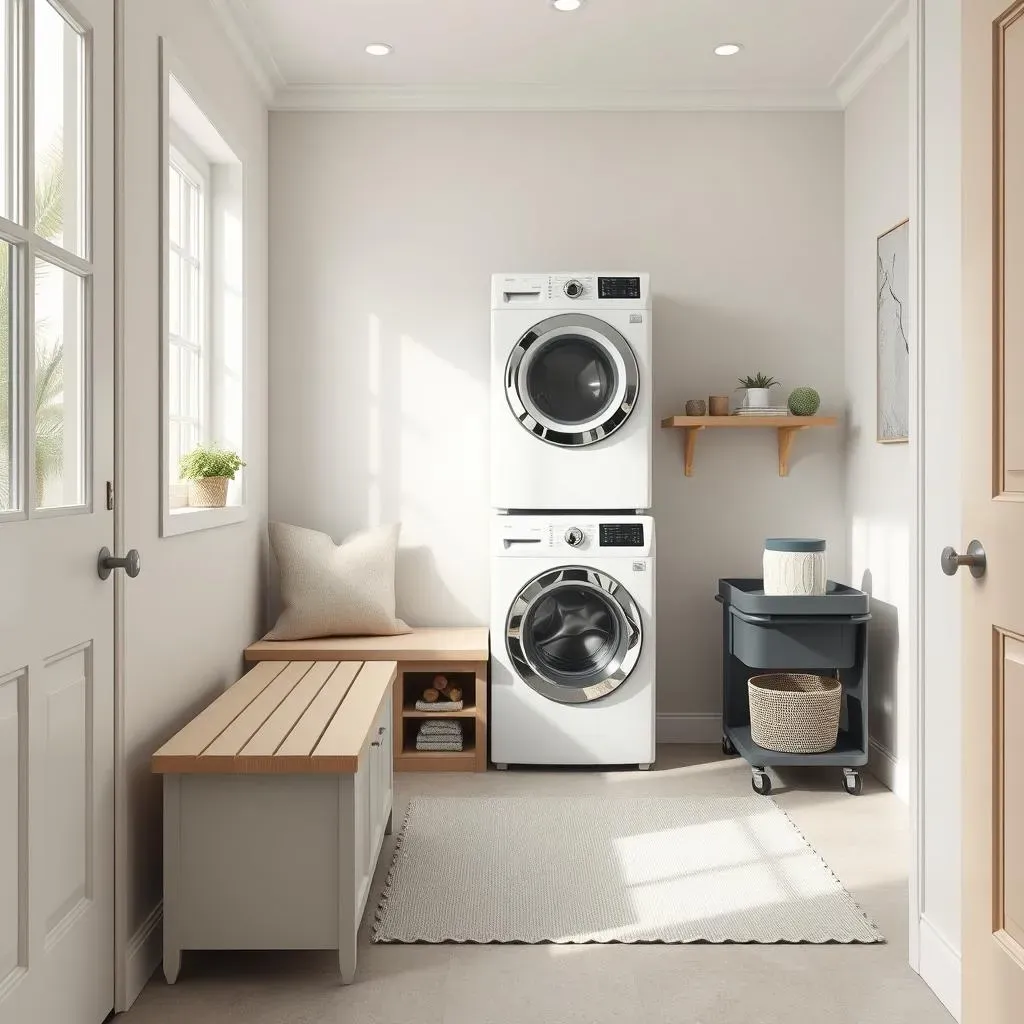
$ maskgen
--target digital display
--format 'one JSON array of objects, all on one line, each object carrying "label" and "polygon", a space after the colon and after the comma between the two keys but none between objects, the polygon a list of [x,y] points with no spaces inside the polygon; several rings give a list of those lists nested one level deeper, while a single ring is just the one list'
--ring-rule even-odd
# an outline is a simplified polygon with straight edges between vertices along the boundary
[{"label": "digital display", "polygon": [[598,277],[598,298],[603,299],[639,299],[641,295],[639,277]]},{"label": "digital display", "polygon": [[601,524],[599,530],[599,547],[642,547],[644,543],[644,530],[642,524]]}]

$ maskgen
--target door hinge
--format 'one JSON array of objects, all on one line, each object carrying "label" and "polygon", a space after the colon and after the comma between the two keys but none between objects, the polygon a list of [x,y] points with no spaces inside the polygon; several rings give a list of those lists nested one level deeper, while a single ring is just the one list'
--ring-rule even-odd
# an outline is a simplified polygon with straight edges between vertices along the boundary
[{"label": "door hinge", "polygon": [[114,511],[114,486],[112,481],[106,481],[106,507],[108,511]]}]

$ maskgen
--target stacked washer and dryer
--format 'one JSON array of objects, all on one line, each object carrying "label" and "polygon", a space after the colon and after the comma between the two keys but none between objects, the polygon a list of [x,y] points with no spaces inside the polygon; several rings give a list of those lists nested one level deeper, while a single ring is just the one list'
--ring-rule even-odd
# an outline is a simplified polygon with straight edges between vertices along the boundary
[{"label": "stacked washer and dryer", "polygon": [[647,769],[655,759],[655,555],[653,518],[644,514],[652,505],[652,325],[648,275],[623,273],[494,275],[492,282],[491,431],[493,531],[491,569],[491,759],[500,769],[513,765],[635,765]]}]

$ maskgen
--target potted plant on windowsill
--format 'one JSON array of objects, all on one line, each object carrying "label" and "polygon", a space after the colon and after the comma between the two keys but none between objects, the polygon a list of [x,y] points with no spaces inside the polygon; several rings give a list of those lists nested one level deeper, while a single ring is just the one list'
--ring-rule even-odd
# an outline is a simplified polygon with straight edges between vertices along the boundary
[{"label": "potted plant on windowsill", "polygon": [[770,389],[781,385],[774,377],[770,377],[762,373],[757,373],[756,375],[739,378],[739,390],[745,390],[744,408],[769,408],[771,404],[770,397]]},{"label": "potted plant on windowsill", "polygon": [[200,445],[180,458],[179,471],[181,479],[188,481],[188,503],[190,507],[217,508],[226,506],[228,484],[235,476],[238,470],[246,465],[237,453],[211,445]]}]

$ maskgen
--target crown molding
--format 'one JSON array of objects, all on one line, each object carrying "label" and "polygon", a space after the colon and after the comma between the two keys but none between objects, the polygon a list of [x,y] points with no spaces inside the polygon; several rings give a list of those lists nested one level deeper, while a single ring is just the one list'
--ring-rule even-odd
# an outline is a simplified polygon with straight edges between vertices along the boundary
[{"label": "crown molding", "polygon": [[269,104],[286,83],[269,47],[260,32],[245,0],[209,0],[210,5],[247,70],[253,78],[264,100]]},{"label": "crown molding", "polygon": [[821,111],[840,110],[840,104],[833,90],[779,91],[583,89],[518,86],[487,88],[455,86],[422,87],[408,86],[347,86],[289,85],[278,90],[271,103],[271,109],[282,111]]},{"label": "crown molding", "polygon": [[908,0],[896,0],[834,76],[831,83],[840,106],[845,109],[870,80],[910,39],[909,7]]}]

